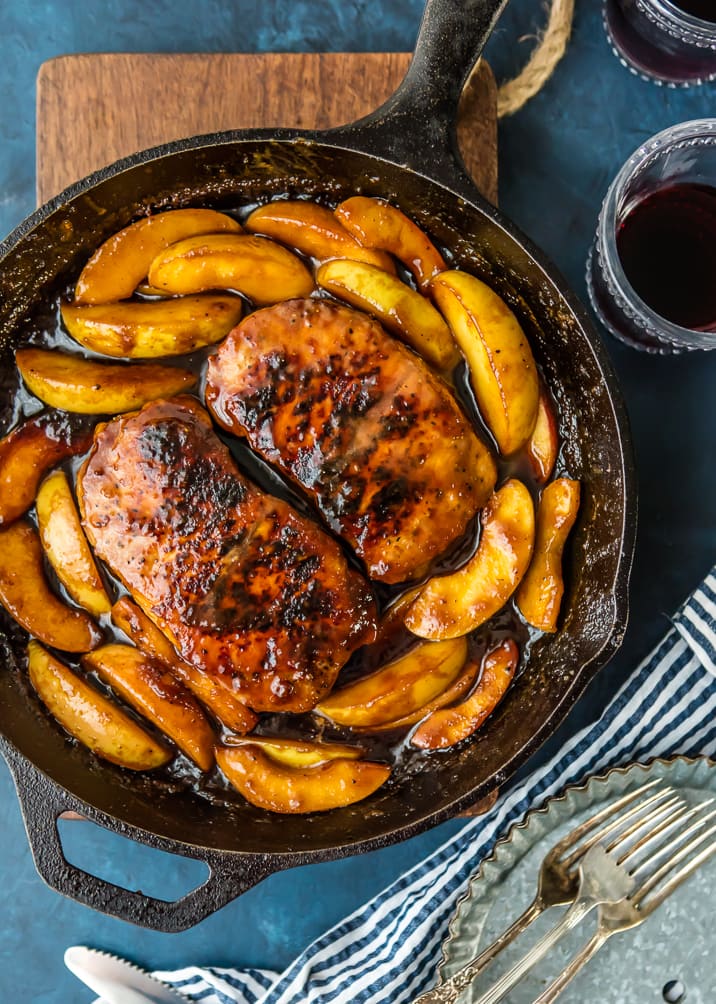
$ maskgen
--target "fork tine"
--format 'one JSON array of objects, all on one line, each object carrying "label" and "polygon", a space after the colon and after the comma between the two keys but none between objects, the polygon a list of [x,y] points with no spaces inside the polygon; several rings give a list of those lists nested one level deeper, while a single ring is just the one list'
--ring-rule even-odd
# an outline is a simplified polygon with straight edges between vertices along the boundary
[{"label": "fork tine", "polygon": [[[684,823],[693,816],[699,814],[702,810],[701,806],[691,807],[687,803],[683,803],[668,815],[626,847],[623,854],[616,860],[621,865],[641,852],[659,837],[676,826]],[[620,839],[606,849],[613,852],[624,841]],[[653,857],[658,857],[662,852],[659,846],[649,860],[653,860]],[[634,870],[638,870],[640,866],[634,866]]]},{"label": "fork tine", "polygon": [[673,810],[683,807],[688,810],[688,806],[679,795],[675,795],[665,802],[652,808],[648,813],[636,819],[622,831],[617,833],[614,838],[606,847],[607,852],[614,851],[645,827],[660,822],[665,815],[669,818]]},{"label": "fork tine", "polygon": [[[646,879],[642,885],[629,898],[634,905],[639,904],[650,891],[671,871],[673,867],[685,858],[709,837],[716,832],[716,822],[705,831],[696,835],[685,845],[679,848],[675,854]],[[677,846],[684,838],[684,834],[680,834],[671,842],[673,846]],[[687,833],[701,827],[705,820],[701,820],[698,825],[692,824]]]},{"label": "fork tine", "polygon": [[[669,805],[674,803],[674,799],[678,799],[671,787],[665,788],[629,809],[625,814],[619,814],[610,822],[595,833],[591,835],[570,855],[562,863],[565,868],[571,868],[581,859],[591,847],[607,838],[635,816],[643,812],[649,807],[662,802],[665,797],[670,797]],[[614,816],[613,812],[606,814],[602,812],[602,822],[607,815]],[[585,832],[593,827],[585,827]],[[571,846],[573,841],[566,845]],[[613,808],[619,808],[616,804]]]},{"label": "fork tine", "polygon": [[[702,850],[671,878],[647,904],[643,904],[641,908],[642,912],[647,915],[657,908],[667,898],[692,874],[716,852],[716,839],[710,845]],[[716,830],[716,825],[710,829],[710,833]],[[674,861],[670,862],[673,866]]]},{"label": "fork tine", "polygon": [[[635,875],[646,868],[651,866],[665,855],[682,844],[689,836],[705,826],[707,822],[716,816],[716,808],[684,828],[680,829],[670,840],[661,842],[641,863],[634,865],[631,869],[631,874]],[[651,833],[647,835],[628,851],[624,858],[620,859],[619,864],[643,850],[656,837],[667,832],[677,825],[686,822],[688,819],[699,815],[713,803],[713,798],[687,810],[682,810],[666,821]]]},{"label": "fork tine", "polygon": [[[661,784],[661,779],[655,779],[644,784],[624,795],[614,802],[609,804],[580,824],[554,845],[551,854],[558,859],[583,836],[606,819],[612,816],[625,806],[639,798],[645,792]],[[667,792],[674,791],[670,786],[665,786],[662,791]],[[579,853],[580,858],[589,848],[585,847],[584,851]]]}]

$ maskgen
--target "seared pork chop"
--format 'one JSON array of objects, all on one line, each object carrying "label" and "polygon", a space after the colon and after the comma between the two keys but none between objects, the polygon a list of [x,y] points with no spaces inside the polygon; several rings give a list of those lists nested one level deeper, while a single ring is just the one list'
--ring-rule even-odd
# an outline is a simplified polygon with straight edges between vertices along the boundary
[{"label": "seared pork chop", "polygon": [[216,437],[207,414],[191,397],[150,403],[139,412],[117,418],[97,430],[94,444],[78,478],[78,495],[86,533],[97,555],[109,566],[149,617],[170,638],[186,661],[222,679],[254,710],[305,712],[330,690],[340,669],[355,648],[374,638],[376,609],[368,586],[359,574],[349,568],[338,543],[288,504],[264,493],[238,471],[225,445]]},{"label": "seared pork chop", "polygon": [[480,441],[446,385],[418,356],[384,332],[379,324],[364,314],[322,299],[289,300],[251,314],[232,331],[208,362],[206,402],[219,424],[236,435],[245,436],[253,449],[308,491],[330,528],[347,540],[364,561],[370,577],[392,584],[424,574],[432,560],[463,534],[471,517],[486,503],[496,481],[496,467],[488,448]]}]

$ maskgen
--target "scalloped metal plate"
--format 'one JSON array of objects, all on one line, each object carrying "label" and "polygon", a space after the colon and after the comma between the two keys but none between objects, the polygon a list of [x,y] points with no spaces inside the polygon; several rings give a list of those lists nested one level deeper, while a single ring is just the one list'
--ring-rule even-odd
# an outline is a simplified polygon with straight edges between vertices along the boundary
[{"label": "scalloped metal plate", "polygon": [[[529,904],[535,892],[537,871],[548,850],[562,836],[609,801],[651,779],[661,777],[693,803],[716,796],[716,764],[705,758],[677,758],[613,769],[548,801],[543,808],[532,810],[501,839],[473,877],[452,918],[439,969],[441,980],[449,977],[487,945]],[[716,890],[716,858],[712,859],[685,883],[640,927],[612,938],[559,998],[565,1004],[655,1004],[666,999],[663,990],[671,981],[679,981],[685,989],[684,1004],[712,1004],[716,999],[716,929],[713,923],[713,901]],[[595,930],[596,914],[567,938],[509,997],[510,1004],[531,1004]],[[512,946],[488,968],[460,1000],[466,1004],[476,1001],[480,993],[547,929],[553,925],[564,907],[548,911]]]}]

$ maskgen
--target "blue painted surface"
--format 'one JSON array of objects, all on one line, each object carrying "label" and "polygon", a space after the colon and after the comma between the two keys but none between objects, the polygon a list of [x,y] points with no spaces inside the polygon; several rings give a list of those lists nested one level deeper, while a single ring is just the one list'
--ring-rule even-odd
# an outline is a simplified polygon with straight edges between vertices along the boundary
[{"label": "blue painted surface", "polygon": [[[144,932],[71,903],[46,889],[34,871],[9,774],[0,770],[0,1001],[76,1004],[91,999],[62,966],[62,951],[70,943],[89,943],[160,968],[191,962],[281,968],[315,937],[432,850],[461,824],[454,822],[393,848],[345,861],[307,867],[273,877],[188,933],[171,936]],[[422,5],[420,0],[264,0],[204,0],[196,2],[117,0],[2,0],[0,14],[0,232],[7,233],[33,208],[34,82],[39,63],[61,53],[89,51],[171,51],[400,50],[413,46]],[[678,121],[716,114],[716,85],[686,91],[661,89],[631,76],[612,56],[602,30],[597,0],[578,3],[574,35],[567,55],[542,93],[500,128],[501,205],[506,212],[549,253],[582,297],[584,262],[607,183],[630,152],[647,136]],[[640,532],[633,580],[631,625],[622,652],[594,684],[536,762],[599,712],[615,687],[668,626],[666,618],[716,558],[714,385],[716,353],[663,360],[647,358],[610,341],[608,347],[621,377],[632,420],[640,482]],[[133,888],[148,882],[175,893],[191,884],[190,865],[165,858],[111,836],[99,842],[90,823],[65,826],[70,856]],[[514,72],[533,44],[521,39],[542,24],[542,0],[513,0],[489,46],[488,55],[500,78]]]}]

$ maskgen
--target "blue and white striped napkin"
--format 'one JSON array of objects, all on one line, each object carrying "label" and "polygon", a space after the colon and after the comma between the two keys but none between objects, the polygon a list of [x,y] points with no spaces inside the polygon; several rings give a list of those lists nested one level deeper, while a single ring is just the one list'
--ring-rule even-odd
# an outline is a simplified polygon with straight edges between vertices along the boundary
[{"label": "blue and white striped napkin", "polygon": [[522,783],[505,790],[489,813],[466,823],[459,833],[429,857],[312,944],[287,970],[280,974],[263,970],[200,969],[195,967],[154,974],[203,1004],[404,1004],[433,984],[450,917],[478,862],[489,853],[498,838],[529,809],[565,788],[607,768],[657,756],[716,754],[716,567],[673,618],[673,627],[612,700],[599,721],[578,733],[566,748]]}]

